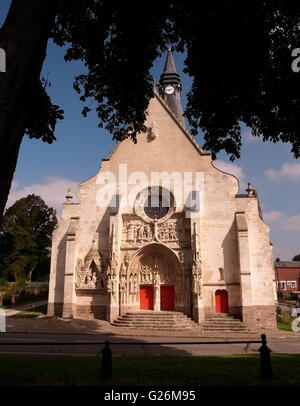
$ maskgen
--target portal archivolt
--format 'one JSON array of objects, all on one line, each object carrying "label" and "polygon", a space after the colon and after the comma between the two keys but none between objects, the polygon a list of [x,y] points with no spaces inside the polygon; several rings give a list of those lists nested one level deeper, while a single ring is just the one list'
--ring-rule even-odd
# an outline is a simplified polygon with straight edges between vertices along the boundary
[{"label": "portal archivolt", "polygon": [[[147,246],[140,249],[128,268],[128,273],[127,278],[129,282],[129,286],[132,286],[133,281],[135,281],[133,293],[131,295],[129,287],[129,303],[136,303],[141,301],[141,298],[151,294],[150,290],[153,289],[154,304],[153,305],[154,310],[162,310],[161,305],[161,291],[165,292],[167,291],[166,286],[173,287],[173,291],[170,287],[169,292],[174,291],[174,299],[178,292],[178,295],[183,282],[183,272],[182,267],[176,254],[168,248],[160,244],[150,244]],[[140,304],[140,308],[145,308],[141,302]]]}]

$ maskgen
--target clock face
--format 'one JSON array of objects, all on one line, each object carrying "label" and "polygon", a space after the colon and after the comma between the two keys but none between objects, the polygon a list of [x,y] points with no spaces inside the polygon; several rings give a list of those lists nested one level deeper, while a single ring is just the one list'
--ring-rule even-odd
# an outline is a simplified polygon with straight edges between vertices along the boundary
[{"label": "clock face", "polygon": [[168,94],[172,94],[174,91],[174,87],[170,85],[168,85],[165,89],[165,93]]}]

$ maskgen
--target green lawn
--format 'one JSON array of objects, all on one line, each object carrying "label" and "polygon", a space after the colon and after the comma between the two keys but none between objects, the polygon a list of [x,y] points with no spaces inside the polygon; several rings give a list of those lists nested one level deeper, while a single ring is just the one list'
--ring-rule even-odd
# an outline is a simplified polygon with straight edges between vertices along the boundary
[{"label": "green lawn", "polygon": [[28,298],[18,299],[15,304],[12,304],[0,306],[0,308],[11,309],[9,308],[14,308],[20,306],[37,302],[45,300],[48,300],[48,292],[47,294],[39,296],[27,297]]},{"label": "green lawn", "polygon": [[44,314],[39,312],[24,311],[22,312],[20,312],[10,316],[8,317],[13,318],[35,318]]},{"label": "green lawn", "polygon": [[[293,331],[291,326],[292,324],[292,322],[287,322],[277,321],[277,325],[278,329],[280,329],[286,331]],[[300,332],[299,333],[300,335]]]},{"label": "green lawn", "polygon": [[277,325],[278,329],[280,329],[286,331],[292,331],[291,327],[291,323],[287,323],[279,322],[278,320]]},{"label": "green lawn", "polygon": [[109,382],[101,382],[100,373],[100,359],[96,357],[76,356],[40,356],[0,354],[0,385],[14,386],[19,385],[31,386],[68,385],[106,385],[119,386],[123,385],[144,386],[173,385],[193,386],[198,385],[202,386],[261,385],[300,385],[300,355],[284,355],[272,354],[272,360],[274,379],[266,382],[259,380],[260,371],[259,356],[255,355],[227,356],[175,356],[113,357],[113,379]]}]

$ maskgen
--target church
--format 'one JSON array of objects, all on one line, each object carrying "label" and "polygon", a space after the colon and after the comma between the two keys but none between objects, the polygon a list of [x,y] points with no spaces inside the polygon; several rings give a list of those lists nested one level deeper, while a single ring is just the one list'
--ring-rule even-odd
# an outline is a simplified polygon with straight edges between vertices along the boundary
[{"label": "church", "polygon": [[118,317],[130,312],[179,312],[189,317],[201,326],[207,318],[219,314],[227,315],[240,320],[248,329],[275,329],[276,290],[269,230],[263,219],[256,191],[249,183],[245,193],[240,193],[237,178],[214,167],[210,153],[203,151],[185,127],[181,102],[181,82],[175,66],[172,52],[168,51],[165,66],[160,78],[159,91],[155,89],[149,105],[145,124],[149,130],[139,135],[135,144],[129,139],[118,143],[108,158],[103,158],[99,172],[93,177],[81,183],[77,191],[78,203],[73,202],[71,192],[67,194],[62,210],[62,219],[53,236],[48,308],[48,314],[67,318],[100,319],[113,323]]}]

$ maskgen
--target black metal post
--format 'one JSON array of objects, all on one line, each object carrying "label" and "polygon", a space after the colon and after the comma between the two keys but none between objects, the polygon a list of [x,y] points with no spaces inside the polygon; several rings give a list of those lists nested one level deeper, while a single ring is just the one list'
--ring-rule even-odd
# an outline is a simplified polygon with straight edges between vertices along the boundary
[{"label": "black metal post", "polygon": [[105,380],[110,380],[112,376],[112,352],[109,345],[109,341],[105,341],[104,346],[104,347],[101,352],[102,354],[101,376],[102,379]]},{"label": "black metal post", "polygon": [[270,355],[271,351],[269,347],[267,346],[266,335],[262,333],[261,337],[262,341],[262,344],[258,351],[260,352],[260,361],[261,379],[272,379],[272,370],[271,359]]}]

